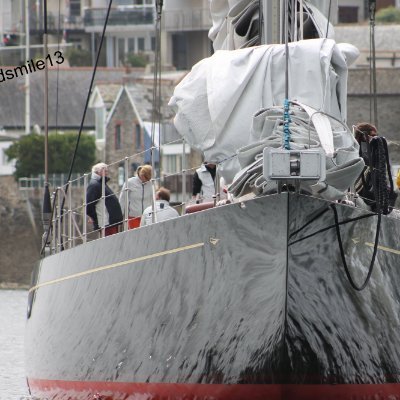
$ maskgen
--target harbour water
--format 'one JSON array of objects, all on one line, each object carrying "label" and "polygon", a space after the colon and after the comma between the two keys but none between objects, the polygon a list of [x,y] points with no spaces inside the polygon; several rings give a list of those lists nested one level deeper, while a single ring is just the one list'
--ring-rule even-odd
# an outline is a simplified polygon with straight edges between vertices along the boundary
[{"label": "harbour water", "polygon": [[25,379],[24,360],[24,329],[27,299],[27,291],[21,290],[0,290],[0,400],[26,400],[30,399]]}]

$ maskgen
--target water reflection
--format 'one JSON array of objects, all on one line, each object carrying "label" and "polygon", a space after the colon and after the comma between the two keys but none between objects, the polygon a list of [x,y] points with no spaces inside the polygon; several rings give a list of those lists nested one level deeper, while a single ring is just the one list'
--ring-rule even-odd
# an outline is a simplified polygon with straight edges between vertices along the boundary
[{"label": "water reflection", "polygon": [[17,290],[0,290],[0,387],[0,399],[15,400],[28,400],[29,398],[25,379],[24,362],[24,330],[27,300],[27,291]]}]

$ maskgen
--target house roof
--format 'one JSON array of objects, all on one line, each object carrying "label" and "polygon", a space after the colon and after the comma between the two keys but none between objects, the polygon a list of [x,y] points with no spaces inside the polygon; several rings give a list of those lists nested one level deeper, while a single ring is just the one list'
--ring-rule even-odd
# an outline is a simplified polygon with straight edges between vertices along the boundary
[{"label": "house roof", "polygon": [[[146,133],[150,134],[151,121],[153,120],[153,76],[144,76],[140,78],[130,79],[124,86],[120,86],[120,90],[112,107],[107,116],[107,125],[112,120],[114,112],[118,109],[120,100],[124,97],[123,94],[125,93],[140,123],[145,129]],[[161,103],[163,142],[165,143],[177,140],[180,137],[173,125],[172,120],[175,114],[174,110],[167,105],[173,94],[175,87],[186,74],[188,72],[178,72],[163,74],[161,81]]]},{"label": "house roof", "polygon": [[118,95],[121,85],[113,83],[98,83],[93,90],[89,104],[89,108],[100,107],[105,106],[106,112],[110,111]]},{"label": "house roof", "polygon": [[[49,83],[48,99],[49,111],[49,128],[54,129],[58,127],[64,129],[74,129],[80,126],[92,74],[92,68],[65,68],[58,71],[54,69],[49,69],[48,79]],[[22,129],[25,124],[25,77],[18,77],[0,83],[0,126],[9,129]],[[44,127],[44,74],[42,70],[30,74],[30,106],[31,126],[38,125]],[[122,82],[124,69],[101,69],[97,70],[95,82]],[[94,127],[94,112],[88,109],[83,126],[87,129]],[[13,67],[2,67],[3,71]],[[108,94],[104,97],[108,99]]]},{"label": "house roof", "polygon": [[[144,121],[152,121],[153,115],[153,76],[144,76],[142,77],[129,80],[125,85],[120,87],[120,90],[112,107],[107,118],[107,124],[111,119],[118,105],[123,93],[126,92],[130,102],[142,125]],[[175,114],[172,108],[168,106],[168,103],[173,94],[174,89],[177,83],[188,73],[180,71],[163,75],[161,81],[161,111],[164,122],[172,119]]]}]

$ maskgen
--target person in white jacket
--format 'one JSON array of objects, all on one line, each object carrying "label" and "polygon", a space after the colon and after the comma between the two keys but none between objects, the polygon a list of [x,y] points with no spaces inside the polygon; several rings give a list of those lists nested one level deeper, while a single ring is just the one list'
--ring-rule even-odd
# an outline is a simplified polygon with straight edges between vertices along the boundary
[{"label": "person in white jacket", "polygon": [[152,185],[150,181],[152,176],[152,167],[149,165],[142,165],[137,170],[137,176],[131,177],[122,187],[119,199],[122,211],[125,217],[126,209],[126,199],[128,202],[127,206],[128,214],[128,228],[133,229],[139,227],[143,212],[152,202]]},{"label": "person in white jacket", "polygon": [[[164,221],[170,219],[179,217],[179,213],[169,204],[170,196],[170,191],[162,186],[156,193],[156,211],[154,217],[154,222],[159,222]],[[141,221],[141,226],[149,225],[153,223],[153,208],[154,207],[150,206],[145,209]]]}]

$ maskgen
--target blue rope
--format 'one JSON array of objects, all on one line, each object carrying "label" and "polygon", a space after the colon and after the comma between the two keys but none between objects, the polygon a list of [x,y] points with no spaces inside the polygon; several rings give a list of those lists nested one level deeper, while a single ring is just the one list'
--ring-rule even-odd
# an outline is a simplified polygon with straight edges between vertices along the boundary
[{"label": "blue rope", "polygon": [[289,150],[290,150],[290,132],[289,125],[291,121],[289,113],[289,100],[285,98],[284,103],[284,130],[283,128],[284,134],[284,149]]}]

